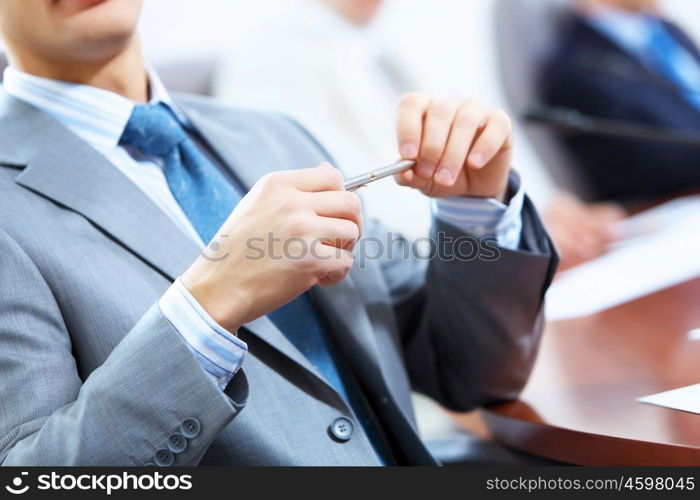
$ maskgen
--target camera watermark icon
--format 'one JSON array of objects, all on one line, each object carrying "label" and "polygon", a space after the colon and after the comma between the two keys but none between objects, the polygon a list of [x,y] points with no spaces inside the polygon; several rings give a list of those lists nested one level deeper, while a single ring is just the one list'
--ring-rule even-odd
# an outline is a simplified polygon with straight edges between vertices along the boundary
[{"label": "camera watermark icon", "polygon": [[[229,254],[228,252],[222,251],[222,246],[221,242],[217,240],[213,240],[205,247],[201,253],[202,257],[212,262],[220,262],[228,258]],[[217,237],[221,239],[228,238],[228,235],[224,234]]]},{"label": "camera watermark icon", "polygon": [[23,485],[23,476],[27,476],[29,472],[21,472],[20,476],[13,478],[11,485],[6,485],[5,488],[9,493],[16,495],[20,495],[26,493],[29,489],[29,485]]},{"label": "camera watermark icon", "polygon": [[[13,495],[23,495],[32,489],[31,499],[37,491],[86,491],[105,492],[108,496],[118,491],[140,491],[155,490],[160,491],[189,490],[193,489],[192,476],[188,474],[163,474],[159,472],[145,474],[126,472],[110,474],[73,473],[63,474],[54,471],[49,474],[41,474],[35,477],[33,481],[28,478],[29,472],[22,472],[11,480],[9,484],[5,486],[6,491]],[[25,483],[32,483],[31,487]]]}]

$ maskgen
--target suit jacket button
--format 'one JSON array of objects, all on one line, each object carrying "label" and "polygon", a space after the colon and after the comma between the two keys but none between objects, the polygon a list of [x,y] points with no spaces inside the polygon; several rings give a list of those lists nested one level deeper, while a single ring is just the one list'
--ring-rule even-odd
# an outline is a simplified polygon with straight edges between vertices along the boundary
[{"label": "suit jacket button", "polygon": [[180,432],[185,438],[190,439],[197,437],[201,431],[201,425],[199,421],[195,418],[188,418],[183,421],[180,427]]},{"label": "suit jacket button", "polygon": [[185,437],[178,433],[175,433],[169,437],[167,445],[169,450],[174,453],[177,454],[182,452],[186,449],[188,445],[188,441]]},{"label": "suit jacket button", "polygon": [[354,431],[354,426],[353,422],[349,419],[345,417],[339,417],[330,425],[329,431],[332,437],[341,442],[346,442],[350,440]]},{"label": "suit jacket button", "polygon": [[173,465],[175,461],[175,456],[170,450],[166,449],[159,449],[155,455],[154,460],[157,466],[164,467],[168,467]]}]

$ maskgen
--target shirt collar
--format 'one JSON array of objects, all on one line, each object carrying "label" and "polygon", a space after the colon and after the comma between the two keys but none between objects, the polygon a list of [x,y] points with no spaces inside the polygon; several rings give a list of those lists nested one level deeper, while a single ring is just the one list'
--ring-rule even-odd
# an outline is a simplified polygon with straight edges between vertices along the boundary
[{"label": "shirt collar", "polygon": [[652,36],[652,29],[659,19],[651,14],[630,12],[620,9],[601,6],[586,13],[585,18],[590,24],[624,49],[637,53],[645,51],[649,46]]},{"label": "shirt collar", "polygon": [[[31,75],[20,71],[10,66],[4,72],[3,89],[11,96],[28,103],[46,113],[97,149],[104,152],[113,150],[119,145],[119,141],[135,107],[138,103],[113,92],[91,86],[60,81]],[[169,106],[184,124],[184,118],[174,105],[170,96],[154,69],[147,68],[150,90],[150,104],[163,103]]]}]

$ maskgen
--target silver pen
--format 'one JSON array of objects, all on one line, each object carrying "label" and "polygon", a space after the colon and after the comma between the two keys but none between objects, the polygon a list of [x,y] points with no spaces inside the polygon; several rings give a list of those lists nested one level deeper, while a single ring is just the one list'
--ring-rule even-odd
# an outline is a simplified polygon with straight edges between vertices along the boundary
[{"label": "silver pen", "polygon": [[345,185],[346,191],[354,191],[371,183],[384,178],[392,176],[396,174],[401,173],[414,167],[416,162],[412,160],[401,160],[390,165],[376,169],[370,172],[356,176],[346,180]]}]

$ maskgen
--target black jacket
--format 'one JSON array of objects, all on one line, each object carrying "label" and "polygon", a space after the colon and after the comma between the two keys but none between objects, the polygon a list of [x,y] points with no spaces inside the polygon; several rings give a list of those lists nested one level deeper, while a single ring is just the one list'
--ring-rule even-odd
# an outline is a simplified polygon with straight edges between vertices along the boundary
[{"label": "black jacket", "polygon": [[[700,111],[688,102],[678,86],[663,76],[647,68],[643,63],[577,16],[573,16],[562,33],[560,44],[543,69],[540,84],[544,102],[550,105],[574,108],[586,114],[604,118],[633,121],[637,123],[700,133]],[[666,143],[579,135],[562,138],[574,157],[595,198],[623,201],[648,201],[700,187],[700,148]],[[679,43],[700,61],[700,52],[696,46],[677,26],[666,22],[666,26]]]}]

